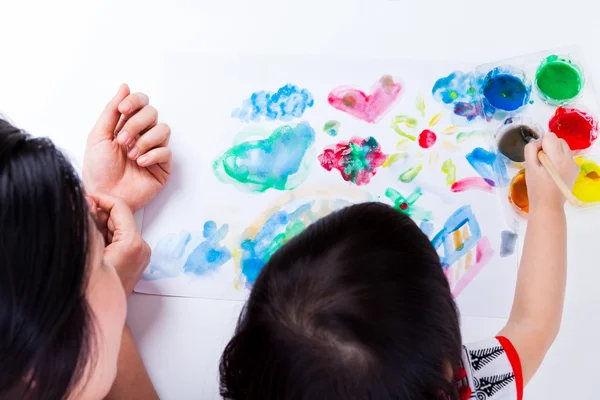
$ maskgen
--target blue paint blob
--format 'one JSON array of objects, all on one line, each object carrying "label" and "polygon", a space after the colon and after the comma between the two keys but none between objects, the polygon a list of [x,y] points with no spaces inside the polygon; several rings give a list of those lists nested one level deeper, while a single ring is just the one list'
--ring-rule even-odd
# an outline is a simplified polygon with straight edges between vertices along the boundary
[{"label": "blue paint blob", "polygon": [[181,232],[177,234],[170,234],[160,239],[154,247],[149,265],[142,277],[143,280],[153,280],[171,278],[178,276],[181,272],[181,264],[182,258],[188,245],[191,240],[191,234],[188,232]]},{"label": "blue paint blob", "polygon": [[244,100],[242,106],[233,110],[231,116],[245,122],[258,122],[263,117],[268,120],[273,120],[290,121],[295,118],[302,118],[306,109],[314,106],[314,99],[311,93],[306,89],[302,89],[295,85],[288,84],[273,92],[261,91],[251,94],[250,98]]},{"label": "blue paint blob", "polygon": [[206,240],[199,244],[190,254],[183,267],[185,273],[201,276],[214,271],[231,259],[231,253],[229,249],[219,243],[225,238],[228,233],[228,225],[226,224],[217,230],[217,224],[213,221],[208,221],[204,224],[203,235]]},{"label": "blue paint blob", "polygon": [[429,237],[431,237],[433,233],[434,229],[434,227],[433,223],[426,221],[422,221],[420,225],[420,228],[425,235]]},{"label": "blue paint blob", "polygon": [[516,248],[516,244],[517,242],[518,236],[515,232],[506,230],[501,232],[501,242],[500,257],[504,258],[513,254]]},{"label": "blue paint blob", "polygon": [[496,153],[490,152],[480,147],[478,147],[466,155],[466,158],[469,163],[486,182],[492,186],[505,187],[510,181],[508,177],[508,173],[505,165],[500,157]]},{"label": "blue paint blob", "polygon": [[497,109],[511,112],[517,110],[521,107],[529,102],[531,91],[531,85],[526,84],[521,77],[515,75],[499,67],[489,72],[486,76],[483,85],[483,94],[487,102],[493,107]]}]

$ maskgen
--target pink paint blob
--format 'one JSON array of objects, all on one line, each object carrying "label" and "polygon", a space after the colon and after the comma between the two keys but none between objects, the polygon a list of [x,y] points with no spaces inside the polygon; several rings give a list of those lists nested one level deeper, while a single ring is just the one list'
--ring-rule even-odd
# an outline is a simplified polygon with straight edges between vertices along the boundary
[{"label": "pink paint blob", "polygon": [[469,190],[481,190],[489,193],[493,193],[494,182],[488,179],[477,177],[469,177],[455,182],[451,187],[451,191],[455,193],[464,191]]},{"label": "pink paint blob", "polygon": [[328,95],[328,103],[337,109],[369,123],[377,123],[399,99],[404,87],[399,83],[394,83],[392,76],[387,75],[379,79],[372,88],[371,94],[367,95],[362,91],[356,88],[348,86],[344,86],[336,88]]},{"label": "pink paint blob", "polygon": [[454,298],[457,298],[460,294],[475,278],[483,269],[493,256],[494,252],[491,246],[490,240],[486,237],[482,237],[476,247],[476,261],[456,284],[452,290],[452,294]]},{"label": "pink paint blob", "polygon": [[424,129],[420,134],[418,138],[418,142],[421,147],[426,149],[432,147],[436,142],[437,138],[436,134],[432,131],[427,129]]}]

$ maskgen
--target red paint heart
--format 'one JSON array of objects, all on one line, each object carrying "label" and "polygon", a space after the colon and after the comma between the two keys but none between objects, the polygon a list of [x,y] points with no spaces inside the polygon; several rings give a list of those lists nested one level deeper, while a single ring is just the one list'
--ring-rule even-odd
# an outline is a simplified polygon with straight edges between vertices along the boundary
[{"label": "red paint heart", "polygon": [[375,83],[371,91],[371,95],[367,95],[359,89],[347,86],[338,87],[331,92],[328,97],[328,101],[333,107],[337,109],[369,123],[377,123],[400,98],[404,87],[399,83],[395,83],[390,75],[385,75]]}]

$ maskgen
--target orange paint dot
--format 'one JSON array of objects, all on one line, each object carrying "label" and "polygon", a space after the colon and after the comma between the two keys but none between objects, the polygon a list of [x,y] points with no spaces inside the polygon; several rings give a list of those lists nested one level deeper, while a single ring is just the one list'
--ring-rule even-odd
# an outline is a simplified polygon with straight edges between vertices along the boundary
[{"label": "orange paint dot", "polygon": [[526,218],[529,211],[529,202],[526,183],[525,174],[525,169],[521,169],[515,176],[510,183],[509,190],[509,201],[517,213],[522,217]]}]

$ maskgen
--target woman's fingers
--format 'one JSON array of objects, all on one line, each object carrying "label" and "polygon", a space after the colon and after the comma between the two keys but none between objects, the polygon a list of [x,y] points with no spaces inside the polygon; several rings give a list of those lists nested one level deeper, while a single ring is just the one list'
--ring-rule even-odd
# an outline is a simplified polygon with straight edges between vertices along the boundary
[{"label": "woman's fingers", "polygon": [[149,167],[155,165],[160,165],[165,172],[170,173],[171,167],[172,152],[170,148],[166,147],[159,147],[151,150],[137,159],[137,162],[140,167]]},{"label": "woman's fingers", "polygon": [[143,93],[138,92],[129,95],[119,103],[118,107],[118,111],[121,113],[121,117],[115,129],[114,133],[119,133],[122,129],[126,122],[128,120],[138,111],[149,104],[149,97]]},{"label": "woman's fingers", "polygon": [[137,136],[142,134],[156,125],[158,118],[158,112],[154,107],[147,105],[130,117],[124,124],[117,136],[118,143],[124,146],[132,144]]},{"label": "woman's fingers", "polygon": [[170,127],[164,123],[160,123],[139,137],[139,138],[131,148],[128,153],[128,157],[133,160],[136,160],[150,150],[167,145],[169,141],[171,132]]},{"label": "woman's fingers", "polygon": [[109,217],[107,222],[107,226],[110,232],[113,233],[117,231],[131,231],[136,232],[137,228],[132,212],[128,205],[121,199],[100,193],[95,193],[90,196],[95,202],[100,209],[107,213]]}]

